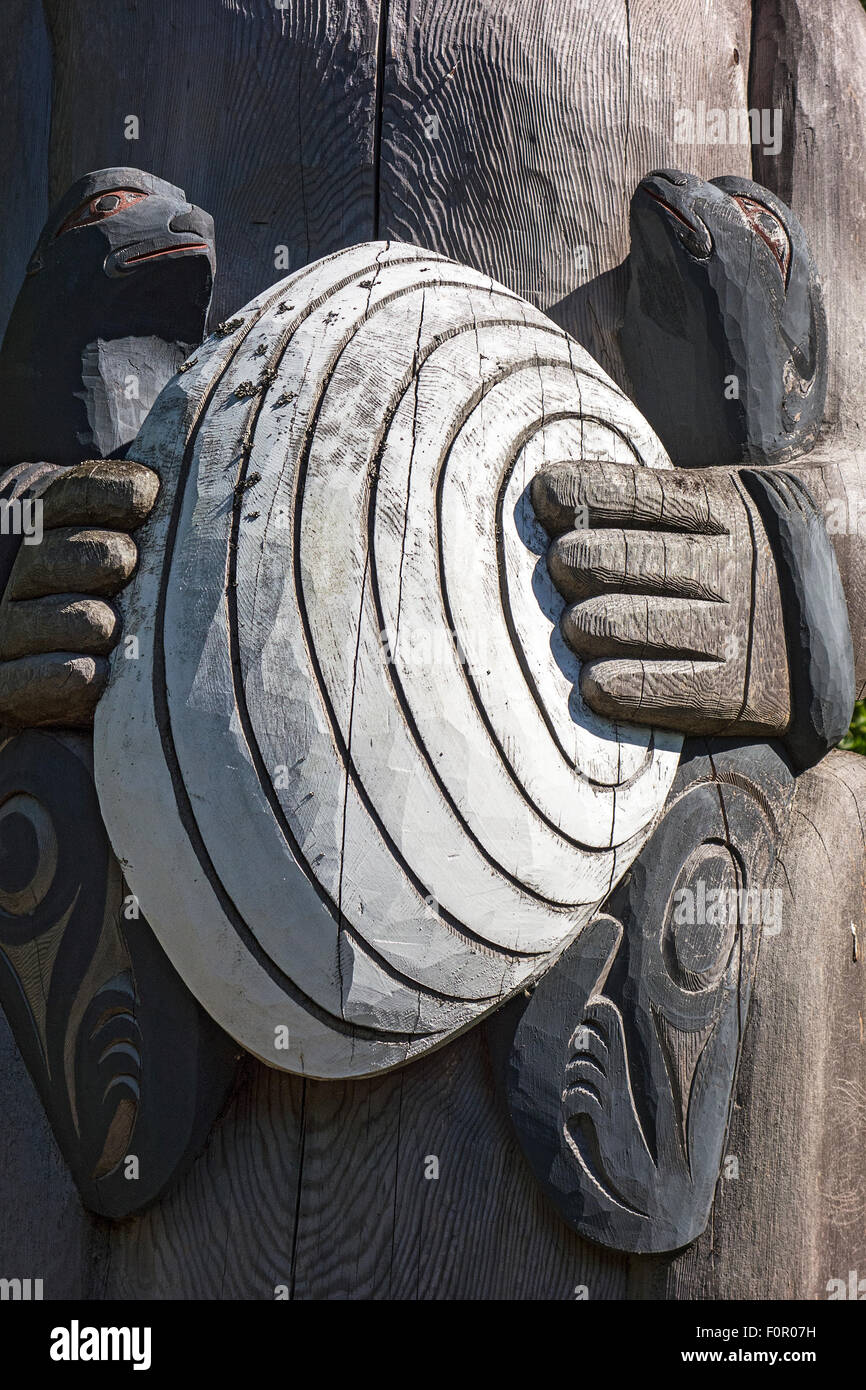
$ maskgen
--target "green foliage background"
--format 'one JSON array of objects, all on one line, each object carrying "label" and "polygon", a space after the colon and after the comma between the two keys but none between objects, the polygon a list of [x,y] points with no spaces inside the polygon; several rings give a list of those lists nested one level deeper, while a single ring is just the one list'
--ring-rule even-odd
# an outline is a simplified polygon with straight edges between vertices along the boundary
[{"label": "green foliage background", "polygon": [[[862,754],[866,754],[866,703],[859,701],[855,704],[853,717],[848,733],[839,745],[844,749],[849,749]],[[864,6],[866,6],[866,0],[863,0]]]}]

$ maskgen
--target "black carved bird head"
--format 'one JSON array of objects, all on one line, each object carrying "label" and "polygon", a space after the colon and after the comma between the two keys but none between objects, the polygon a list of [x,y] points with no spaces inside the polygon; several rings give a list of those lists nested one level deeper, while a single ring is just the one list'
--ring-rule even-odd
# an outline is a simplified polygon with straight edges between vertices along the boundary
[{"label": "black carved bird head", "polygon": [[628,295],[620,342],[635,401],[660,436],[675,464],[695,465],[780,462],[812,447],[821,424],[827,384],[827,331],[819,275],[803,229],[793,212],[767,189],[747,179],[729,176],[708,181],[674,170],[658,170],[643,179],[632,197]]},{"label": "black carved bird head", "polygon": [[213,219],[188,202],[184,191],[148,173],[131,168],[109,168],[79,178],[52,209],[30,261],[0,351],[0,463],[40,458],[63,464],[119,453],[134,436],[157,393],[204,334],[215,268]]}]

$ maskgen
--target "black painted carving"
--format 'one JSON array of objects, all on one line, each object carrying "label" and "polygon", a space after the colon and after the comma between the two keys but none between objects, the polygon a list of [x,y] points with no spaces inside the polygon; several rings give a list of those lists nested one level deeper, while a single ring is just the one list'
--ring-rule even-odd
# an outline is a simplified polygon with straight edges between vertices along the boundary
[{"label": "black painted carving", "polygon": [[628,295],[620,340],[635,402],[658,433],[675,463],[686,467],[781,462],[813,446],[822,420],[827,378],[827,330],[817,269],[802,228],[792,211],[770,191],[746,179],[730,176],[708,182],[676,170],[661,170],[642,180],[632,197]]},{"label": "black painted carving", "polygon": [[849,726],[856,694],[853,649],[846,601],[835,553],[817,506],[803,483],[797,477],[779,470],[742,470],[741,476],[759,510],[776,560],[784,615],[791,686],[792,721],[784,743],[799,770],[813,765],[841,740]]},{"label": "black painted carving", "polygon": [[512,1003],[487,1025],[497,1071],[520,1143],[537,1179],[567,1221],[582,1234],[605,1245],[634,1252],[666,1252],[691,1242],[706,1226],[718,1176],[761,932],[780,927],[781,893],[773,879],[776,848],[795,782],[785,759],[771,746],[695,741],[687,743],[661,826],[597,917],[530,994]]},{"label": "black painted carving", "polygon": [[201,1148],[233,1081],[237,1050],[186,990],[135,908],[104,831],[91,775],[90,739],[86,735],[25,731],[4,742],[0,751],[0,1001],[86,1206],[103,1216],[124,1217],[152,1202]]},{"label": "black painted carving", "polygon": [[[584,1235],[627,1251],[665,1251],[686,1244],[703,1230],[711,1209],[761,932],[780,907],[772,872],[776,846],[790,806],[793,777],[785,758],[773,747],[687,743],[663,820],[638,860],[596,919],[525,1000],[489,1026],[512,1116],[533,1170],[564,1216]],[[798,220],[773,194],[746,180],[725,177],[709,183],[677,171],[658,171],[641,182],[632,200],[628,295],[621,342],[635,400],[680,466],[764,465],[743,470],[743,479],[760,510],[776,560],[785,616],[793,714],[785,749],[800,770],[821,758],[846,729],[854,697],[853,655],[844,593],[834,553],[818,509],[803,483],[773,466],[812,447],[820,427],[826,390],[827,335],[817,270]],[[677,919],[689,894],[695,905],[695,921]],[[723,902],[738,908],[732,921]]]},{"label": "black painted carving", "polygon": [[[86,1206],[107,1217],[125,1217],[155,1199],[201,1147],[233,1081],[237,1048],[205,1014],[171,967],[143,917],[126,916],[128,891],[106,835],[91,775],[91,740],[86,734],[25,732],[11,737],[0,730],[0,1000]],[[214,267],[212,219],[186,202],[183,191],[137,169],[108,169],[81,178],[51,212],[30,264],[0,352],[0,462],[16,466],[40,459],[63,465],[124,453],[156,396],[204,333]],[[45,466],[10,470],[0,497],[46,484]],[[0,536],[0,582],[6,584],[21,537]]]},{"label": "black painted carving", "polygon": [[111,168],[86,175],[72,186],[50,214],[30,262],[0,350],[0,466],[45,458],[56,464],[75,464],[88,457],[117,457],[134,437],[157,394],[203,337],[214,272],[213,222],[208,214],[188,203],[183,190],[138,169]]}]

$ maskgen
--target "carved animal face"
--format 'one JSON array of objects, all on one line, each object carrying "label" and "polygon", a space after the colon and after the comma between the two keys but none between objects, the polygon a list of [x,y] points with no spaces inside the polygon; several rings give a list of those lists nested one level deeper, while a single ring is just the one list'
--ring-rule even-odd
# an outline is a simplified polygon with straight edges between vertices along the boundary
[{"label": "carved animal face", "polygon": [[112,452],[133,437],[154,395],[203,336],[215,265],[212,217],[188,202],[183,190],[140,170],[112,167],[79,179],[51,211],[32,256],[0,352],[0,461],[15,461],[37,457],[68,464],[94,453]]},{"label": "carved animal face", "polygon": [[[215,267],[213,221],[209,214],[189,203],[183,190],[142,171],[115,167],[87,175],[72,186],[51,212],[27,269],[27,282],[62,279],[71,295],[88,287],[98,296],[94,311],[110,321],[114,308],[125,314],[122,331],[158,332],[192,344],[200,339]],[[129,311],[136,312],[137,322],[130,325]],[[166,304],[170,292],[175,303]]]},{"label": "carved animal face", "polygon": [[636,403],[659,434],[675,462],[685,466],[781,461],[811,447],[820,428],[826,392],[827,336],[820,281],[803,229],[791,210],[764,187],[732,175],[707,182],[676,170],[659,170],[641,181],[632,199],[628,298],[620,342]]}]

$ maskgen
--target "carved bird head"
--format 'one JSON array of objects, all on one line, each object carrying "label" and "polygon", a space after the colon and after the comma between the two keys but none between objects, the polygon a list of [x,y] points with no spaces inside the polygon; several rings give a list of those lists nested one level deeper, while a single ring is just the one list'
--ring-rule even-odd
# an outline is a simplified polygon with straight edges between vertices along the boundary
[{"label": "carved bird head", "polygon": [[747,179],[728,176],[709,181],[675,170],[656,170],[641,181],[632,197],[628,295],[621,344],[636,403],[659,434],[674,461],[685,466],[780,462],[813,446],[822,420],[827,380],[827,334],[820,280],[803,228],[791,210],[768,190]]},{"label": "carved bird head", "polygon": [[0,352],[0,462],[40,459],[72,464],[87,456],[116,454],[134,437],[155,396],[204,333],[215,268],[213,220],[207,213],[189,203],[183,190],[148,173],[131,168],[111,168],[91,173],[76,181],[52,209],[31,258]]}]

